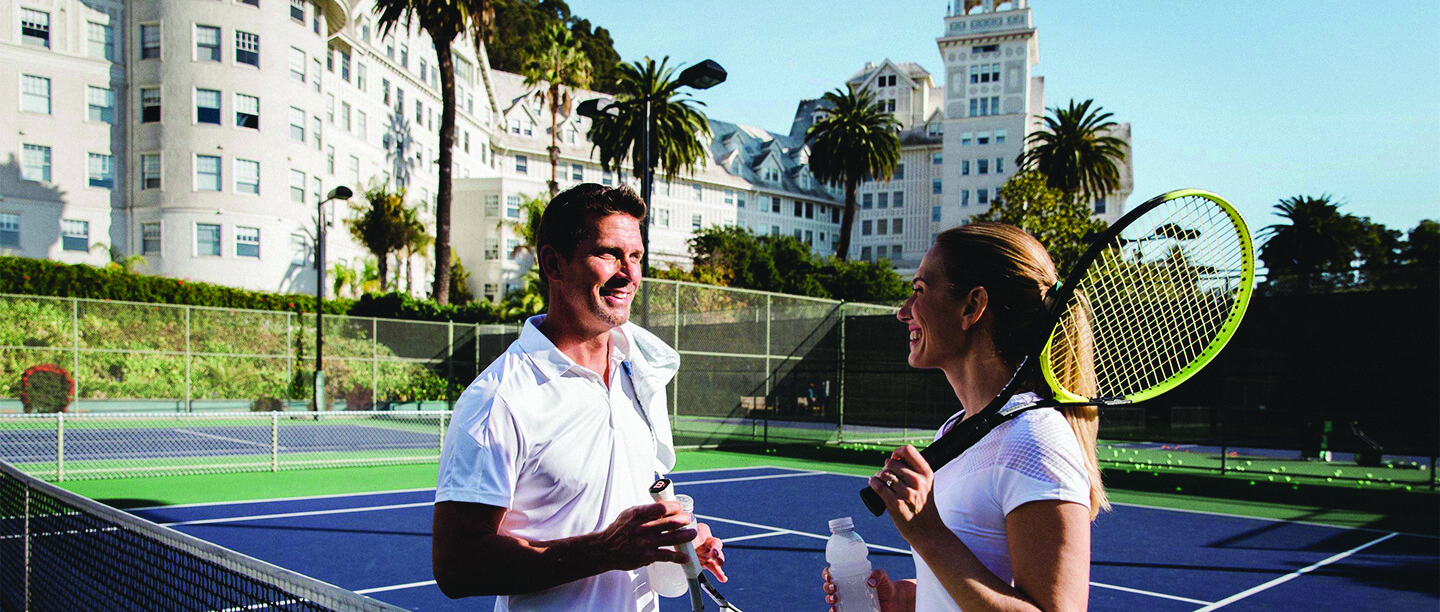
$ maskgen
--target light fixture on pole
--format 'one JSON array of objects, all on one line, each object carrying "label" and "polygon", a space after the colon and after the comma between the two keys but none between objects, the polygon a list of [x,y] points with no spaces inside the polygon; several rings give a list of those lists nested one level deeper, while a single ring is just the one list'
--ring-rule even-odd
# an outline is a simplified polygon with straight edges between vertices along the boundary
[{"label": "light fixture on pole", "polygon": [[316,271],[316,357],[313,394],[315,411],[323,410],[325,403],[325,375],[323,369],[323,323],[325,228],[327,224],[324,215],[324,205],[334,200],[349,200],[353,195],[352,189],[342,185],[331,190],[325,199],[317,203],[317,240],[315,265]]},{"label": "light fixture on pole", "polygon": [[[593,119],[608,120],[618,117],[622,111],[632,111],[637,108],[642,109],[641,171],[641,197],[647,208],[646,220],[640,227],[643,249],[641,265],[642,274],[648,274],[650,253],[649,242],[649,229],[653,215],[650,211],[652,204],[655,157],[654,126],[655,115],[653,105],[668,101],[668,92],[661,91],[646,95],[639,98],[621,101],[599,98],[582,101],[577,108],[577,114]],[[680,87],[689,87],[693,89],[707,89],[725,81],[727,73],[716,61],[708,59],[684,69],[677,78],[671,91]],[[642,325],[648,324],[648,291],[642,291]]]}]

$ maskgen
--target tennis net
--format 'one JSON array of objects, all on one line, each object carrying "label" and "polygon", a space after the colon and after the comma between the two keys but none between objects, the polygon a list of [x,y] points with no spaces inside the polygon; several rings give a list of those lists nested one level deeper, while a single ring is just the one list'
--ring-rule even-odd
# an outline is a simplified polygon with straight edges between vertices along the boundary
[{"label": "tennis net", "polygon": [[26,475],[8,463],[0,462],[0,610],[111,610],[310,611],[333,610],[380,611],[400,609],[284,569],[139,518]]}]

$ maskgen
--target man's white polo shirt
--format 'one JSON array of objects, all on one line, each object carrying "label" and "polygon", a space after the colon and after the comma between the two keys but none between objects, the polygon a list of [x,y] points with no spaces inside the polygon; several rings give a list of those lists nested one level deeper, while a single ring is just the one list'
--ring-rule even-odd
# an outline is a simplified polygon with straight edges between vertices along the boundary
[{"label": "man's white polo shirt", "polygon": [[[654,478],[673,467],[674,455],[663,391],[678,365],[678,355],[647,331],[630,324],[611,330],[611,383],[607,389],[598,374],[573,362],[536,328],[544,316],[529,319],[517,340],[466,389],[456,404],[439,467],[436,501],[470,502],[508,508],[499,532],[532,541],[552,540],[601,531],[626,508],[651,502],[647,491]],[[534,593],[499,598],[495,610],[654,610],[658,607],[642,572],[615,571]]]}]

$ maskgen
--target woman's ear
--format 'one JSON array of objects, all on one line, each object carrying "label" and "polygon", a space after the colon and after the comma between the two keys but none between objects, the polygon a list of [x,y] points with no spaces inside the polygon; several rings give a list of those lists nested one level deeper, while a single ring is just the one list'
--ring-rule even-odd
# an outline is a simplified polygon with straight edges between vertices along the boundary
[{"label": "woman's ear", "polygon": [[984,314],[988,306],[988,293],[983,286],[975,286],[961,299],[959,320],[962,330],[968,330],[979,321]]}]

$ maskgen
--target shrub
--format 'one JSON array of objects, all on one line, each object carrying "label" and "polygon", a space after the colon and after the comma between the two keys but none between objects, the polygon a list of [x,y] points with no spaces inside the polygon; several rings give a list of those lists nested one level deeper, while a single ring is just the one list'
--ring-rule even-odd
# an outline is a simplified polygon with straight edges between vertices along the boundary
[{"label": "shrub", "polygon": [[54,364],[39,364],[26,369],[22,375],[20,387],[20,398],[26,413],[37,412],[49,413],[65,411],[73,399],[75,388],[74,380],[66,370]]},{"label": "shrub", "polygon": [[282,411],[285,409],[285,405],[280,399],[268,397],[262,397],[252,401],[251,408],[251,412],[259,412]]}]

